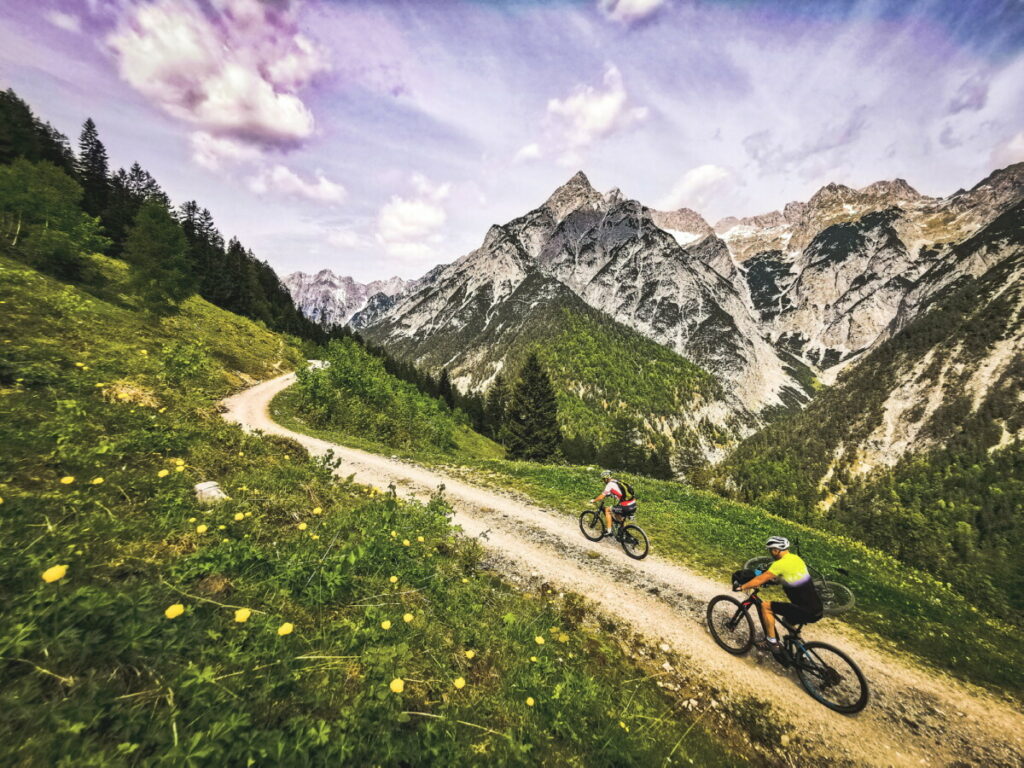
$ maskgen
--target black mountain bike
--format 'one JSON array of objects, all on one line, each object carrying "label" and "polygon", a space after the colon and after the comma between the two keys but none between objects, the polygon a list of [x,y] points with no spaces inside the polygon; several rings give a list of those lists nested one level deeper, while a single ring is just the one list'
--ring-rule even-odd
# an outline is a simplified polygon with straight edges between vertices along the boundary
[{"label": "black mountain bike", "polygon": [[[809,695],[825,706],[837,712],[851,714],[861,711],[868,703],[869,693],[867,681],[857,665],[842,651],[828,644],[816,641],[805,642],[800,635],[803,624],[792,625],[776,613],[776,622],[788,631],[781,641],[780,664],[794,667],[802,685]],[[760,610],[759,589],[753,589],[742,602],[731,595],[718,595],[710,601],[707,611],[707,624],[716,643],[730,654],[743,655],[753,647],[755,632],[750,610],[757,615],[764,631],[764,623]]]},{"label": "black mountain bike", "polygon": [[[638,560],[645,558],[649,550],[649,543],[647,535],[638,525],[627,522],[633,518],[633,513],[618,514],[613,509],[613,535],[628,556]],[[600,507],[596,510],[586,510],[580,514],[579,523],[581,531],[588,540],[596,542],[601,540],[607,532],[603,511]]]}]

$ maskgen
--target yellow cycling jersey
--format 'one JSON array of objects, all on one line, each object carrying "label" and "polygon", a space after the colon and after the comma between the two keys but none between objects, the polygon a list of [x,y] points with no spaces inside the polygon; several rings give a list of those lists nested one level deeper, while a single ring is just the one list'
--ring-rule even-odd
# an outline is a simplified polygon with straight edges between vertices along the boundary
[{"label": "yellow cycling jersey", "polygon": [[779,578],[785,586],[797,587],[811,581],[811,577],[806,564],[800,556],[790,552],[785,552],[780,558],[776,560],[769,566],[768,571]]}]

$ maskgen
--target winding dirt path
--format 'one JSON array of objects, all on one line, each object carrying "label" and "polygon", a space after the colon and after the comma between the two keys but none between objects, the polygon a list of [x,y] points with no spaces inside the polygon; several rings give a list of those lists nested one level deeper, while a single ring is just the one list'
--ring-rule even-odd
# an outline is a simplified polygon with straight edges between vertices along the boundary
[{"label": "winding dirt path", "polygon": [[[951,766],[1024,766],[1024,716],[1009,703],[988,692],[919,667],[860,640],[852,629],[831,621],[816,625],[806,632],[810,638],[836,643],[858,661],[872,687],[869,706],[857,716],[842,716],[825,709],[804,693],[795,678],[756,653],[737,659],[720,650],[704,627],[704,610],[710,597],[726,591],[723,585],[685,567],[651,556],[640,562],[629,559],[617,544],[586,542],[572,518],[431,470],[294,432],[274,423],[267,410],[273,397],[295,381],[292,373],[256,385],[225,400],[225,418],[248,429],[291,438],[316,456],[331,450],[343,461],[336,473],[382,489],[393,483],[401,493],[425,500],[441,483],[466,536],[477,537],[508,573],[531,576],[560,590],[578,592],[597,604],[601,611],[654,643],[670,645],[679,667],[725,697],[770,699],[774,718],[787,720],[794,738],[784,757],[792,765]],[[658,531],[650,532],[656,552]]]}]

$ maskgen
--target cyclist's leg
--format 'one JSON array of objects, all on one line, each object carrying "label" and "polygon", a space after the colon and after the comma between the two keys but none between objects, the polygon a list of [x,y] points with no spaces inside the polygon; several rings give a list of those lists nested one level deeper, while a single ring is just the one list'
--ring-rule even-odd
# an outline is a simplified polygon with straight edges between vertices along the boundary
[{"label": "cyclist's leg", "polygon": [[761,602],[761,613],[764,620],[766,637],[770,639],[777,639],[775,615],[772,610],[772,603],[768,599]]},{"label": "cyclist's leg", "polygon": [[605,506],[605,517],[607,525],[606,528],[606,532],[610,534],[613,529],[613,522],[612,505]]}]

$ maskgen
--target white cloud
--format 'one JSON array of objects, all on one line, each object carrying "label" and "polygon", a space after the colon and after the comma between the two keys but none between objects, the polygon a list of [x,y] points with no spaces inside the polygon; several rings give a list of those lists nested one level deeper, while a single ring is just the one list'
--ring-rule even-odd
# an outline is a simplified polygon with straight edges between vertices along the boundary
[{"label": "white cloud", "polygon": [[263,170],[249,179],[249,189],[258,194],[276,193],[286,196],[302,198],[315,202],[333,205],[341,203],[347,195],[344,187],[326,178],[321,172],[317,171],[315,181],[304,179],[284,165],[276,164]]},{"label": "white cloud", "polygon": [[204,131],[191,133],[190,140],[193,161],[203,167],[213,171],[218,171],[227,166],[249,163],[259,161],[262,157],[262,153],[258,147],[228,138],[214,136]]},{"label": "white cloud", "polygon": [[81,31],[81,22],[78,16],[56,10],[50,10],[45,15],[46,20],[54,26],[69,32],[78,33]]},{"label": "white cloud", "polygon": [[127,9],[106,41],[118,61],[121,78],[173,116],[199,126],[207,132],[263,145],[291,145],[313,134],[315,118],[297,93],[328,66],[320,48],[297,30],[292,7],[285,3],[262,3],[257,0],[211,0],[203,5],[191,0],[156,0]]},{"label": "white cloud", "polygon": [[450,184],[435,184],[421,174],[415,174],[412,178],[412,186],[416,194],[410,197],[394,195],[382,207],[378,215],[376,239],[388,255],[410,263],[423,262],[435,257],[435,246],[443,240],[442,230],[447,221],[447,213],[442,203],[450,194]]},{"label": "white cloud", "polygon": [[328,230],[326,239],[329,244],[339,249],[348,250],[358,247],[365,244],[365,239],[358,233],[350,229],[343,228]]},{"label": "white cloud", "polygon": [[614,21],[625,23],[630,23],[649,17],[660,9],[665,4],[667,0],[598,0],[598,8],[606,17]]},{"label": "white cloud", "polygon": [[542,158],[542,151],[540,145],[535,142],[525,145],[519,149],[514,157],[514,162],[519,163],[527,162]]},{"label": "white cloud", "polygon": [[685,173],[673,186],[667,195],[657,202],[657,207],[662,210],[673,210],[683,207],[689,207],[700,211],[716,196],[728,191],[735,184],[732,175],[727,169],[711,164],[706,164],[694,168]]},{"label": "white cloud", "polygon": [[646,107],[631,107],[621,74],[616,66],[608,64],[603,79],[603,88],[586,85],[579,85],[573,94],[563,99],[551,98],[547,106],[549,119],[554,127],[555,141],[562,153],[559,161],[566,166],[578,163],[582,153],[597,140],[629,127],[647,117],[648,111]]},{"label": "white cloud", "polygon": [[992,155],[992,160],[996,168],[1001,168],[1019,162],[1024,162],[1024,131],[1021,131],[996,148]]}]

